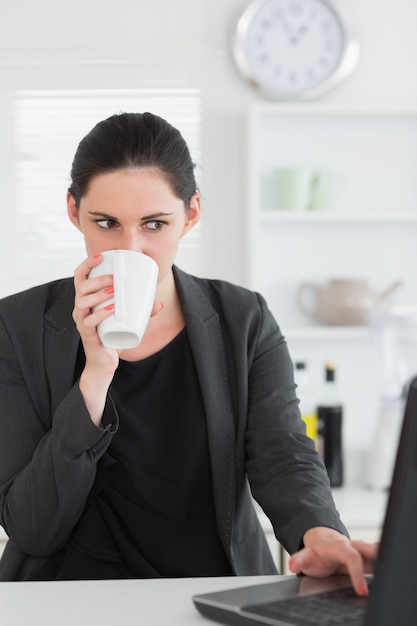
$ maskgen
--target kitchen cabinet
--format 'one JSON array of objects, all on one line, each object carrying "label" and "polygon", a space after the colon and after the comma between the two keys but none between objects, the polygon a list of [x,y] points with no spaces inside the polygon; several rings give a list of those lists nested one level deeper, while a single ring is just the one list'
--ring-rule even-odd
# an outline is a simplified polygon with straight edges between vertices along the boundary
[{"label": "kitchen cabinet", "polygon": [[[331,107],[315,103],[288,105],[257,103],[250,110],[247,118],[246,225],[246,285],[264,295],[286,338],[293,358],[307,360],[313,386],[318,391],[322,382],[324,361],[333,360],[337,364],[341,391],[345,405],[345,445],[353,449],[367,447],[372,440],[378,412],[378,355],[375,349],[374,333],[366,326],[324,326],[301,311],[296,302],[297,285],[306,280],[322,285],[334,278],[364,278],[379,293],[398,279],[403,282],[395,297],[397,302],[417,302],[417,245],[417,110],[384,110]],[[278,208],[275,170],[289,167],[318,168],[332,171],[335,178],[326,210],[297,211]]]}]

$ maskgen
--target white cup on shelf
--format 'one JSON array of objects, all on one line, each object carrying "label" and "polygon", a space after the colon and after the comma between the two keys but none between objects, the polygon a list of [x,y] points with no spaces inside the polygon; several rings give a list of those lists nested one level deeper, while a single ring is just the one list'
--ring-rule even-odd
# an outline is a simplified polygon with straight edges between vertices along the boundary
[{"label": "white cup on shelf", "polygon": [[311,210],[324,210],[328,207],[329,201],[334,190],[336,178],[335,173],[328,169],[323,168],[303,167],[277,168],[274,173],[277,203],[278,208],[282,210],[302,211]]}]

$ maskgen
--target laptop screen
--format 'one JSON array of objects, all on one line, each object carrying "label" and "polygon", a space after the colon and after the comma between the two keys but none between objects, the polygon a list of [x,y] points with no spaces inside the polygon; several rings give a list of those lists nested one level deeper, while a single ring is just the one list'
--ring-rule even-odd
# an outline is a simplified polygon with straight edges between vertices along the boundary
[{"label": "laptop screen", "polygon": [[379,554],[367,614],[365,626],[390,626],[417,623],[417,377],[410,382],[401,434],[386,513]]}]

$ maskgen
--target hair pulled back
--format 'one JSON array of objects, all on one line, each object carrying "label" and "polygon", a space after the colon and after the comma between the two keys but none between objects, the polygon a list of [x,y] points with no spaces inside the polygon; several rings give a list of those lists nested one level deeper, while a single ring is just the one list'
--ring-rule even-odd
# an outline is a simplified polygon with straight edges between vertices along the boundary
[{"label": "hair pulled back", "polygon": [[184,202],[186,210],[188,210],[191,198],[197,191],[193,165],[187,144],[179,131],[162,118],[146,111],[145,113],[122,113],[114,115],[98,123],[80,142],[74,157],[71,170],[71,184],[68,190],[74,198],[78,207],[82,197],[88,192],[89,185],[95,176],[119,170],[147,168],[158,170],[170,186],[173,193]]}]

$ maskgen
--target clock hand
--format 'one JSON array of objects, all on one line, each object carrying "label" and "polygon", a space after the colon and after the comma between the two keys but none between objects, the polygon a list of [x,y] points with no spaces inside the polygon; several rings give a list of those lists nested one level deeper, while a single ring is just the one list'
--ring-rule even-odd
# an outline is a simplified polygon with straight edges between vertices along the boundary
[{"label": "clock hand", "polygon": [[280,21],[282,26],[288,37],[289,42],[293,45],[298,45],[300,38],[308,32],[308,25],[302,23],[297,29],[293,29],[289,21],[286,20],[285,17],[278,13],[278,20]]},{"label": "clock hand", "polygon": [[286,33],[290,42],[292,42],[293,36],[293,31],[289,22],[280,14],[278,14],[278,19],[281,23],[283,29]]},{"label": "clock hand", "polygon": [[304,24],[300,25],[302,26],[299,26],[296,32],[293,36],[291,40],[291,44],[297,45],[302,37],[303,36],[308,33],[308,26]]},{"label": "clock hand", "polygon": [[307,33],[308,31],[308,26],[306,24],[302,24],[298,29],[298,33],[299,35],[303,35]]}]

